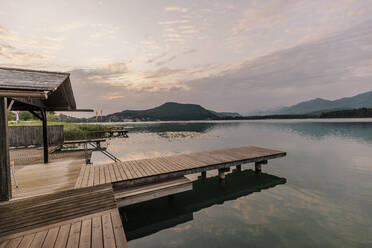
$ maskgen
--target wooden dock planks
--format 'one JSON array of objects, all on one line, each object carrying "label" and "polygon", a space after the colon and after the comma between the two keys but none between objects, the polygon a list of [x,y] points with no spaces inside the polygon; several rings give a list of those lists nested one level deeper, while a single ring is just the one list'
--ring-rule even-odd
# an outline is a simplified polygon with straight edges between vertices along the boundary
[{"label": "wooden dock planks", "polygon": [[[83,166],[75,187],[76,188],[86,187],[105,183],[115,183],[133,185],[137,182],[141,183],[145,180],[155,180],[157,176],[162,179],[169,177],[181,176],[194,173],[215,169],[223,168],[245,163],[258,162],[285,156],[285,152],[257,147],[242,147],[222,150],[176,155],[172,156],[121,162],[94,166],[91,165]],[[93,181],[91,177],[95,178]]]},{"label": "wooden dock planks", "polygon": [[17,248],[28,247],[48,248],[52,247],[57,248],[77,247],[82,248],[99,247],[127,248],[128,246],[119,213],[117,208],[107,210],[57,223],[6,236],[0,236],[0,247],[19,247]]}]

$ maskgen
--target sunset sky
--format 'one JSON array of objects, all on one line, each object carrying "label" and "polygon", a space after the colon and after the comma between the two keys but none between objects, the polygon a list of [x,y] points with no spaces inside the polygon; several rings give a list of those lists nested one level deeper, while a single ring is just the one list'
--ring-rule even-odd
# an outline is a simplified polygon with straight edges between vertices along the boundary
[{"label": "sunset sky", "polygon": [[71,78],[76,99],[79,108],[103,109],[104,114],[129,109],[141,109],[153,107],[168,101],[200,104],[207,108],[219,111],[236,111],[244,114],[253,111],[294,104],[301,101],[319,97],[333,99],[372,90],[372,0],[294,0],[222,1],[209,0],[183,1],[169,0],[143,1],[106,0],[96,1],[89,0],[37,1],[0,0],[0,66],[71,72]]}]

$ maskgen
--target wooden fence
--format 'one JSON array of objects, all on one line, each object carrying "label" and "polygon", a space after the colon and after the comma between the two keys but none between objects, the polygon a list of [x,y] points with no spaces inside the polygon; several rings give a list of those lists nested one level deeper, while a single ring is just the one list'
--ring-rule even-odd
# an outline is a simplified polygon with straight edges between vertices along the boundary
[{"label": "wooden fence", "polygon": [[[29,146],[31,145],[42,146],[43,142],[43,135],[42,126],[10,126],[8,130],[9,138],[9,143],[10,147]],[[56,125],[52,126],[48,126],[48,145],[62,145],[64,142],[64,132],[63,125]]]}]

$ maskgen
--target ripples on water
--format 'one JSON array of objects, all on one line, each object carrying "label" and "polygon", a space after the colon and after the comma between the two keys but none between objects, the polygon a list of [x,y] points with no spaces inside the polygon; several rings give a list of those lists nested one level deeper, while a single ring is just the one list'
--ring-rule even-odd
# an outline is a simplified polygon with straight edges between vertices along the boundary
[{"label": "ripples on water", "polygon": [[[207,180],[203,181],[193,174],[194,190],[176,195],[171,201],[167,197],[121,209],[123,223],[132,247],[295,247],[372,247],[372,120],[286,121],[199,122],[157,123],[124,123],[131,127],[128,139],[111,139],[107,149],[124,160],[128,160],[253,145],[282,150],[288,153],[287,157],[270,161],[260,178],[251,171],[252,165],[245,166],[245,170],[240,174],[233,170],[223,185],[218,182],[215,172],[209,172]],[[96,164],[109,162],[102,154],[94,153],[92,161]]]}]

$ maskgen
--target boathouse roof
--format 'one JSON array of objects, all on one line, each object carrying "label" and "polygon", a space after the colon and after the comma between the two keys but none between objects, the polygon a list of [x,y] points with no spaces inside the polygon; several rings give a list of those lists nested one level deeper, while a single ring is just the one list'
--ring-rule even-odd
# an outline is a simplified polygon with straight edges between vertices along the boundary
[{"label": "boathouse roof", "polygon": [[32,109],[34,110],[43,109],[47,111],[77,111],[76,104],[70,81],[70,73],[29,70],[13,68],[6,68],[0,67],[0,96],[6,97],[14,100],[12,110],[28,110]]}]

